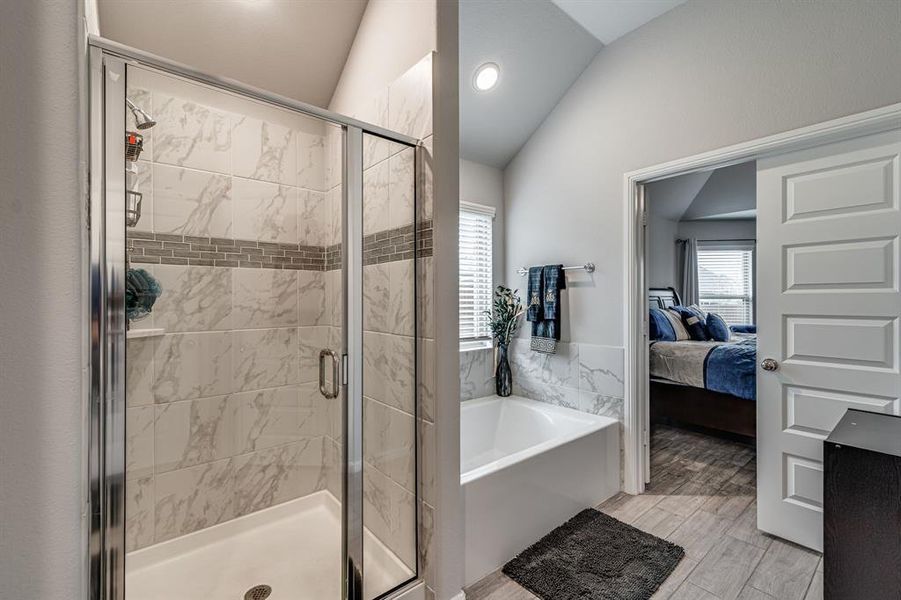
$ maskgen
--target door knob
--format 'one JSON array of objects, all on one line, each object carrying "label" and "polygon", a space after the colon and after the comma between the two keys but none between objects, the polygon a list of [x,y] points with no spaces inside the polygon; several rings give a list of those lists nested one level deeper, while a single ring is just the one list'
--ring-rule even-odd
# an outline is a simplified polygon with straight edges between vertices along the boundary
[{"label": "door knob", "polygon": [[779,367],[779,363],[775,359],[771,358],[765,358],[761,363],[761,367],[766,371],[776,371]]}]

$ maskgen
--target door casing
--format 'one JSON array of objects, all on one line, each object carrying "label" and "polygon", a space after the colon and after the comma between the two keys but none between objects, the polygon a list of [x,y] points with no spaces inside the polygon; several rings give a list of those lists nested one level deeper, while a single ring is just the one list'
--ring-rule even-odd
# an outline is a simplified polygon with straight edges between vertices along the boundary
[{"label": "door casing", "polygon": [[699,171],[714,169],[794,151],[806,149],[898,128],[901,121],[901,102],[891,105],[761,138],[626,173],[624,177],[624,281],[623,313],[624,333],[624,492],[631,494],[643,493],[649,477],[649,425],[646,328],[647,300],[645,274],[645,231],[646,215],[644,185],[658,180]]}]

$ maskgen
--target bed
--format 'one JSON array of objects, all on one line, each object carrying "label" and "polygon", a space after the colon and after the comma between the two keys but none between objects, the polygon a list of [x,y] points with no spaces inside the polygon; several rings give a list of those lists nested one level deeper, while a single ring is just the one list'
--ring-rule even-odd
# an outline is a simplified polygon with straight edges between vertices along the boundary
[{"label": "bed", "polygon": [[[649,345],[650,417],[652,422],[691,426],[750,440],[756,437],[756,333],[733,333],[729,342],[697,341],[651,341]],[[664,309],[680,305],[680,298],[673,288],[653,288],[649,290],[649,307]]]}]

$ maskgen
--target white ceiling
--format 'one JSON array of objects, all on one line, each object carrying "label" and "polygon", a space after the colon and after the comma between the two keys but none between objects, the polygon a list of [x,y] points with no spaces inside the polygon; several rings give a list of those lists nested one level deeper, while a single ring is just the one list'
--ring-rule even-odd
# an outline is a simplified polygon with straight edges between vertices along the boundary
[{"label": "white ceiling", "polygon": [[551,0],[605,45],[608,45],[618,38],[685,2],[687,0],[605,0],[601,1],[571,0]]},{"label": "white ceiling", "polygon": [[756,218],[756,165],[755,160],[709,171],[696,172],[664,179],[647,185],[648,212],[653,216],[671,221],[726,220],[752,220]]},{"label": "white ceiling", "polygon": [[[597,1],[575,0],[467,0],[460,3],[460,72],[461,154],[466,159],[501,168],[505,167],[530,137],[603,46],[676,6],[685,0],[611,0]],[[495,89],[479,93],[473,88],[472,79],[476,68],[486,62],[494,62],[500,66],[500,80]]]},{"label": "white ceiling", "polygon": [[368,0],[344,0],[333,2],[303,0],[99,0],[100,32],[105,37],[186,64],[204,71],[227,77],[321,107],[327,107],[338,82]]}]

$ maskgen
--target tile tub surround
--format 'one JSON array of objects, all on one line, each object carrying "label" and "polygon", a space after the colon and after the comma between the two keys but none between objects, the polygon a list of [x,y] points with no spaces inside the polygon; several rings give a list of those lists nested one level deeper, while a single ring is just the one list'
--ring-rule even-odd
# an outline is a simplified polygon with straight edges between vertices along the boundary
[{"label": "tile tub surround", "polygon": [[623,348],[580,343],[564,342],[558,343],[556,354],[546,354],[534,352],[530,349],[528,337],[517,337],[511,344],[510,358],[513,375],[514,393],[525,397],[598,415],[609,416],[623,421],[624,372]]},{"label": "tile tub surround", "polygon": [[495,369],[494,348],[462,349],[460,355],[460,391],[461,401],[493,395],[495,391],[495,380],[494,375]]}]

